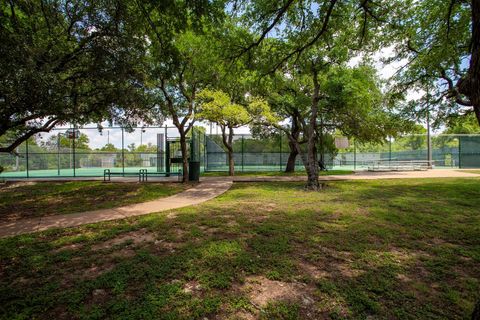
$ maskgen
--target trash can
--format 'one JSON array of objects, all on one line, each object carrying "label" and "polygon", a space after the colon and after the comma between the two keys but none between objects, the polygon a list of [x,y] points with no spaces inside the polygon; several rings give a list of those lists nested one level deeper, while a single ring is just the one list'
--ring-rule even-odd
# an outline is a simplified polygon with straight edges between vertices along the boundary
[{"label": "trash can", "polygon": [[192,161],[190,162],[189,163],[189,180],[192,181],[196,181],[198,182],[200,178],[200,162],[198,161]]}]

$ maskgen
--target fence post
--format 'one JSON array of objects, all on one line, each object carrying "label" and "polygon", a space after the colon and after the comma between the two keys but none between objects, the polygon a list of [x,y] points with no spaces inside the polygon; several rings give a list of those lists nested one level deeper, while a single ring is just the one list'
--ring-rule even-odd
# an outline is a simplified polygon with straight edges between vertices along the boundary
[{"label": "fence post", "polygon": [[281,131],[279,136],[280,138],[280,160],[279,164],[280,172],[282,171],[282,134]]},{"label": "fence post", "polygon": [[208,146],[207,135],[208,134],[204,133],[204,171],[207,172],[208,168]]},{"label": "fence post", "polygon": [[[203,161],[204,173],[206,170],[206,165],[207,167],[206,158],[206,132],[204,132],[203,149]],[[199,142],[199,145],[201,145],[201,139]],[[199,136],[200,138],[200,135]]]},{"label": "fence post", "polygon": [[124,148],[124,129],[125,128],[121,127],[122,137],[121,142],[122,140],[122,176],[124,176],[125,170],[125,165]]},{"label": "fence post", "polygon": [[61,132],[57,133],[57,173],[59,177],[60,175],[60,133]]},{"label": "fence post", "polygon": [[28,138],[26,141],[26,168],[27,178],[29,178],[29,149]]},{"label": "fence post", "polygon": [[170,144],[167,140],[165,150],[165,152],[167,156],[166,157],[166,175],[168,178],[170,175],[170,161],[169,157],[170,153]]},{"label": "fence post", "polygon": [[389,162],[391,162],[392,158],[392,139],[393,138],[389,137]]},{"label": "fence post", "polygon": [[458,153],[459,165],[459,169],[463,168],[462,167],[461,151],[461,136],[459,136],[458,139],[459,144],[458,147]]},{"label": "fence post", "polygon": [[76,126],[74,126],[73,137],[73,156],[72,154],[73,162],[73,176],[76,177]]},{"label": "fence post", "polygon": [[354,170],[356,170],[356,139],[353,139],[354,149]]},{"label": "fence post", "polygon": [[244,172],[244,136],[242,133],[242,141],[241,146],[242,146],[241,150],[242,154],[242,172]]},{"label": "fence post", "polygon": [[168,139],[168,128],[166,124],[165,126],[165,172],[166,172],[165,176],[168,177],[170,176],[170,145]]},{"label": "fence post", "polygon": [[189,161],[190,162],[194,160],[194,129],[192,125],[191,132],[191,139],[189,145],[190,150]]}]

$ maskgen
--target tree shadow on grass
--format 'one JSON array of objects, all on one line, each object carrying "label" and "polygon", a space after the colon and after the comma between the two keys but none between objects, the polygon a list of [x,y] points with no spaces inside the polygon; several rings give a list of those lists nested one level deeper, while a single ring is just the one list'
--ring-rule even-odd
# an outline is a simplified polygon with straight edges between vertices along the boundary
[{"label": "tree shadow on grass", "polygon": [[[444,233],[445,242],[431,244],[428,240],[443,233],[451,222],[448,216],[415,225],[410,222],[422,212],[410,212],[388,207],[389,203],[405,198],[409,199],[418,192],[438,192],[440,197],[452,194],[451,190],[438,191],[436,182],[425,187],[399,183],[395,185],[352,182],[336,186],[319,196],[308,192],[307,201],[333,199],[340,210],[338,215],[331,215],[312,207],[288,209],[289,201],[281,198],[286,191],[297,190],[297,184],[266,184],[241,187],[230,192],[250,195],[250,200],[260,202],[267,197],[279,207],[263,213],[260,221],[254,208],[246,210],[241,201],[226,214],[223,201],[215,201],[196,208],[179,209],[175,218],[165,220],[164,215],[151,215],[144,217],[0,240],[2,249],[0,301],[4,317],[41,315],[45,317],[66,318],[193,318],[213,317],[229,319],[240,311],[258,315],[259,307],[252,304],[247,293],[239,289],[247,277],[256,276],[283,283],[303,283],[314,301],[313,305],[293,300],[297,307],[289,309],[275,305],[272,314],[294,310],[299,318],[363,318],[369,316],[385,318],[466,318],[479,285],[480,276],[475,268],[480,256],[478,241],[474,234],[475,224],[470,220],[463,225],[451,225],[452,233]],[[137,243],[127,241],[99,251],[91,249],[97,243],[105,242],[146,227],[154,236],[154,240]],[[366,210],[363,217],[341,209],[361,208]],[[85,273],[93,273],[92,265],[103,271],[86,278]],[[73,243],[81,244],[58,252],[58,248]],[[467,197],[454,193],[455,198],[465,202]],[[453,184],[449,186],[462,192],[464,187]],[[259,189],[267,190],[266,194],[257,194]],[[450,242],[463,245],[461,250]],[[349,191],[349,186],[357,187],[354,192]],[[464,260],[466,254],[471,254],[470,260]],[[453,238],[453,231],[462,235]],[[381,200],[372,202],[378,194]]]},{"label": "tree shadow on grass", "polygon": [[0,221],[13,221],[24,218],[29,218],[70,213],[82,212],[91,210],[115,207],[132,203],[150,200],[164,196],[170,195],[182,190],[184,186],[165,183],[148,184],[126,183],[115,183],[107,184],[100,182],[77,182],[44,182],[9,188],[4,188],[0,189],[0,194],[4,200],[0,202]]}]

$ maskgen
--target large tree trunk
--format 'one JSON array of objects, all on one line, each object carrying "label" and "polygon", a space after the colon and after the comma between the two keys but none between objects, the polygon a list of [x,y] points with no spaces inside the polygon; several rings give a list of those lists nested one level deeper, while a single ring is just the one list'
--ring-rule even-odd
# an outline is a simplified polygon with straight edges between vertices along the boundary
[{"label": "large tree trunk", "polygon": [[307,150],[306,169],[308,177],[307,183],[305,187],[308,190],[313,190],[315,191],[320,189],[319,176],[318,164],[317,157],[317,150],[316,146],[317,138],[316,131],[318,111],[319,99],[319,93],[320,89],[318,81],[318,75],[317,71],[313,68],[313,78],[314,90],[312,98],[312,106],[308,129],[307,134],[308,141]]},{"label": "large tree trunk", "polygon": [[234,176],[234,165],[233,150],[228,150],[228,154],[229,168],[229,176]]},{"label": "large tree trunk", "polygon": [[297,141],[293,141],[298,154],[300,155],[304,166],[307,173],[307,183],[305,187],[306,190],[319,190],[321,186],[318,179],[318,164],[316,158],[317,158],[316,153],[316,144],[309,144],[307,153],[303,152],[300,147],[300,143]]},{"label": "large tree trunk", "polygon": [[319,166],[319,170],[321,171],[325,171],[326,170],[325,159],[325,152],[324,139],[323,130],[324,132],[323,125],[323,115],[321,115],[320,127],[319,140],[319,144],[321,149],[320,152]]},{"label": "large tree trunk", "polygon": [[297,152],[293,143],[289,142],[290,152],[288,157],[285,171],[286,173],[293,172],[295,171],[296,157],[298,156],[298,152]]},{"label": "large tree trunk", "polygon": [[298,142],[299,137],[300,129],[298,125],[296,117],[292,117],[292,125],[291,132],[288,136],[289,140],[288,146],[289,144],[290,153],[288,158],[286,167],[285,172],[294,172],[295,168],[296,158],[299,154],[296,147],[296,142]]},{"label": "large tree trunk", "polygon": [[474,320],[480,320],[480,300],[478,300],[474,308],[474,311],[473,311],[471,319]]},{"label": "large tree trunk", "polygon": [[457,83],[458,91],[468,97],[472,105],[479,124],[480,126],[480,0],[471,0],[472,20],[472,33],[471,56],[469,69],[467,75]]},{"label": "large tree trunk", "polygon": [[234,133],[233,128],[229,127],[228,143],[228,147],[229,161],[229,174],[230,176],[234,176],[234,166],[233,147],[233,139]]},{"label": "large tree trunk", "polygon": [[189,180],[188,156],[188,150],[186,138],[186,134],[184,130],[179,128],[180,137],[180,141],[182,156],[182,173],[183,175],[182,182],[188,182]]},{"label": "large tree trunk", "polygon": [[476,0],[472,0],[472,53],[469,71],[470,81],[470,99],[473,104],[474,110],[479,124],[480,126],[480,1]]},{"label": "large tree trunk", "polygon": [[305,187],[308,190],[313,190],[315,191],[320,189],[319,176],[319,170],[318,166],[316,150],[316,146],[315,145],[311,146],[309,142],[307,156],[307,163],[306,167],[307,175],[307,183]]},{"label": "large tree trunk", "polygon": [[229,127],[228,128],[229,131],[227,135],[225,126],[221,126],[222,134],[222,139],[223,143],[227,150],[228,161],[229,169],[229,176],[234,176],[234,164],[233,145],[233,137],[234,133],[233,128]]},{"label": "large tree trunk", "polygon": [[292,139],[291,135],[289,135],[290,141],[295,147],[297,154],[300,155],[307,174],[307,184],[305,185],[305,189],[315,191],[320,190],[321,186],[319,182],[319,170],[317,158],[317,149],[316,145],[317,141],[317,124],[318,110],[320,98],[320,87],[318,81],[318,71],[313,67],[312,71],[314,87],[312,98],[311,112],[308,127],[304,130],[307,140],[307,152],[305,153],[300,147],[300,142],[296,139]]}]

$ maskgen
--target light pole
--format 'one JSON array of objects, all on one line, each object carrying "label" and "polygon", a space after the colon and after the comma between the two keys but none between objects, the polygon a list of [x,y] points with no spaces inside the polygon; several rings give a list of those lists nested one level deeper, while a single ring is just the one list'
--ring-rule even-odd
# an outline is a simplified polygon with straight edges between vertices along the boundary
[{"label": "light pole", "polygon": [[140,134],[141,133],[140,145],[143,145],[143,134],[145,131],[144,127],[142,125],[141,130]]},{"label": "light pole", "polygon": [[392,137],[390,136],[388,137],[389,143],[389,163],[391,163],[392,157]]}]

